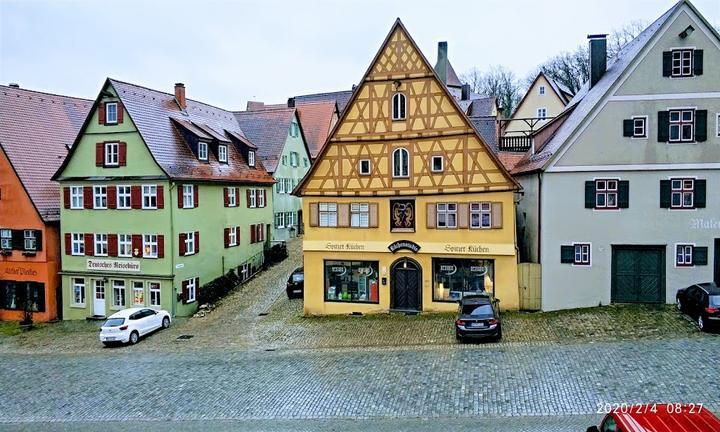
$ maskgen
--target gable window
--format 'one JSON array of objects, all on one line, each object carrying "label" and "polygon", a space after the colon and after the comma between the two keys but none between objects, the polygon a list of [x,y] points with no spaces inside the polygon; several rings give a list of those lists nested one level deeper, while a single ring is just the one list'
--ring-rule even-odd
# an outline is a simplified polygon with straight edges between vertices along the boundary
[{"label": "gable window", "polygon": [[94,256],[108,256],[108,234],[94,234]]},{"label": "gable window", "polygon": [[143,256],[149,258],[158,258],[158,235],[152,235],[144,234],[143,237],[143,249],[144,253]]},{"label": "gable window", "polygon": [[227,152],[228,150],[226,145],[219,145],[218,148],[218,158],[219,162],[227,163],[228,161],[228,154]]},{"label": "gable window", "polygon": [[359,174],[362,175],[370,175],[371,173],[371,161],[368,159],[363,159],[359,161]]},{"label": "gable window", "polygon": [[407,149],[403,148],[398,148],[393,151],[393,177],[398,178],[409,177],[409,153]]},{"label": "gable window", "polygon": [[676,247],[676,266],[693,266],[693,245],[685,244],[677,244]]},{"label": "gable window", "polygon": [[204,142],[200,141],[199,143],[198,141],[198,157],[200,160],[207,161],[208,159],[208,144]]},{"label": "gable window", "polygon": [[82,278],[73,278],[73,305],[85,305],[85,280]]},{"label": "gable window", "polygon": [[113,280],[113,307],[125,307],[125,280]]},{"label": "gable window", "polygon": [[117,124],[118,120],[118,116],[117,103],[115,102],[109,102],[105,104],[105,124]]},{"label": "gable window", "polygon": [[258,207],[262,208],[265,207],[265,190],[261,189],[259,190],[257,190],[258,200]]},{"label": "gable window", "polygon": [[540,85],[542,86],[539,86],[539,94],[541,95],[545,95],[545,91],[546,89],[544,85]]},{"label": "gable window", "polygon": [[229,187],[228,189],[227,187],[228,203],[228,207],[236,207],[237,205],[237,189],[234,187]]},{"label": "gable window", "polygon": [[669,110],[669,142],[690,142],[694,141],[694,110]]},{"label": "gable window", "polygon": [[71,233],[71,255],[81,256],[85,255],[85,250],[84,233]]},{"label": "gable window", "polygon": [[292,167],[297,167],[299,163],[299,156],[297,152],[291,152],[290,155],[290,163]]},{"label": "gable window", "polygon": [[37,241],[36,234],[35,230],[24,230],[24,250],[29,251],[33,251],[37,249]]},{"label": "gable window", "polygon": [[480,203],[470,203],[470,227],[475,228],[488,229],[492,227],[492,208],[491,203],[487,202],[482,202]]},{"label": "gable window", "polygon": [[579,243],[573,245],[574,249],[574,259],[573,264],[578,265],[590,265],[591,261],[591,245],[586,243]]},{"label": "gable window", "polygon": [[543,120],[547,118],[547,108],[541,107],[543,108],[537,108],[537,118],[541,120]]},{"label": "gable window", "polygon": [[256,208],[257,206],[257,200],[256,189],[250,189],[249,192],[249,207],[252,208]]},{"label": "gable window", "polygon": [[107,209],[107,190],[106,186],[94,186],[93,188],[94,204],[93,209]]},{"label": "gable window", "polygon": [[289,135],[292,137],[298,137],[299,135],[299,128],[298,124],[294,121],[293,121],[290,126],[289,131]]},{"label": "gable window", "polygon": [[457,228],[457,203],[437,203],[437,228]]},{"label": "gable window", "polygon": [[392,98],[392,120],[404,120],[406,117],[406,96],[402,93],[395,93]]},{"label": "gable window", "polygon": [[157,185],[142,185],[142,209],[157,209]]},{"label": "gable window", "polygon": [[351,223],[351,227],[361,227],[365,228],[369,227],[369,203],[351,203],[350,209]]},{"label": "gable window", "polygon": [[288,156],[286,155],[282,155],[282,165],[286,166],[288,163]]},{"label": "gable window", "polygon": [[195,232],[189,232],[185,233],[185,256],[190,255],[192,255],[196,253],[195,246]]},{"label": "gable window", "polygon": [[605,208],[614,209],[618,208],[618,180],[614,180],[603,179],[601,180],[596,180],[595,184],[596,188],[595,199],[595,208]]},{"label": "gable window", "polygon": [[254,167],[255,165],[255,152],[253,151],[249,151],[248,154],[248,166],[250,167]]},{"label": "gable window", "polygon": [[183,187],[182,198],[183,196],[183,208],[194,208],[194,185],[185,184],[181,187]]},{"label": "gable window", "polygon": [[671,179],[671,208],[694,208],[694,195],[695,183],[694,179]]},{"label": "gable window", "polygon": [[131,209],[131,187],[128,185],[120,185],[116,187],[117,198],[117,202],[116,209]]},{"label": "gable window", "polygon": [[132,257],[132,235],[128,234],[118,234],[118,257]]},{"label": "gable window", "polygon": [[70,209],[83,209],[84,207],[83,190],[83,186],[70,186],[70,194],[71,198],[70,203]]},{"label": "gable window", "polygon": [[119,143],[115,142],[110,143],[105,143],[105,166],[119,166]]},{"label": "gable window", "polygon": [[687,77],[693,75],[693,49],[683,49],[681,50],[672,50],[672,77]]},{"label": "gable window", "polygon": [[337,203],[319,203],[319,227],[337,227]]},{"label": "gable window", "polygon": [[647,117],[635,117],[632,119],[633,123],[633,138],[647,138]]},{"label": "gable window", "polygon": [[303,159],[304,167],[308,167],[309,166],[309,162],[307,158],[305,157],[303,157]]},{"label": "gable window", "polygon": [[238,245],[237,236],[237,227],[230,227],[228,233],[228,240],[229,246],[236,246]]},{"label": "gable window", "polygon": [[444,168],[444,160],[443,156],[435,155],[436,156],[432,156],[431,163],[431,170],[434,172],[442,172]]}]

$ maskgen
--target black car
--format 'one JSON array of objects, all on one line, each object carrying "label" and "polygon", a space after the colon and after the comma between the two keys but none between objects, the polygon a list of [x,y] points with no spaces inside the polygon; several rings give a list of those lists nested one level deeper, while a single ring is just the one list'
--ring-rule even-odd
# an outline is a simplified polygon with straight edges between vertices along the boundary
[{"label": "black car", "polygon": [[488,338],[495,341],[499,341],[502,337],[502,333],[498,307],[497,306],[498,300],[493,299],[489,294],[479,294],[475,295],[467,295],[462,298],[459,303],[458,317],[455,323],[456,333],[457,340],[462,341],[466,338]]},{"label": "black car", "polygon": [[299,267],[291,274],[287,282],[286,291],[289,299],[296,298],[303,298],[304,286],[304,271],[303,267]]},{"label": "black car", "polygon": [[702,283],[693,285],[689,287],[678,290],[676,297],[676,306],[681,312],[685,313],[695,320],[702,331],[707,331],[713,327],[718,327],[720,324],[720,287],[714,283]]}]

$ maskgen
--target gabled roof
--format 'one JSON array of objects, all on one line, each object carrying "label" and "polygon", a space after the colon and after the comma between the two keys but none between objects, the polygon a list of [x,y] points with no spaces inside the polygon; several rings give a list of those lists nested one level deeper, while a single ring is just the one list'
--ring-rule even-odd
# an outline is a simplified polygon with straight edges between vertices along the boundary
[{"label": "gabled roof", "polygon": [[[186,100],[186,109],[181,109],[173,94],[159,91],[109,78],[102,87],[112,86],[122,103],[126,113],[131,119],[159,167],[172,179],[271,184],[275,182],[260,162],[253,168],[249,167],[246,161],[236,146],[228,146],[228,163],[220,163],[211,151],[207,162],[199,161],[182,135],[175,121],[190,122],[196,131],[207,136],[220,135],[227,137],[228,131],[241,136],[245,135],[231,112],[191,99]],[[54,177],[58,178],[71,157],[76,147],[75,145]],[[93,114],[89,114],[75,143],[78,142]],[[102,92],[94,102],[92,113],[102,98]]]},{"label": "gabled roof", "polygon": [[296,106],[303,103],[322,102],[328,102],[332,101],[337,103],[339,112],[343,112],[347,105],[353,93],[353,90],[342,90],[344,91],[329,92],[295,96],[289,99],[293,100]]},{"label": "gabled roof", "polygon": [[[623,46],[608,66],[606,72],[596,84],[591,89],[587,81],[570,102],[561,115],[566,117],[552,137],[545,145],[516,166],[514,173],[519,174],[546,169],[557,151],[565,145],[572,134],[606,96],[628,67],[669,20],[682,5],[688,5],[700,18],[704,20],[688,0],[680,0],[644,30],[634,39]],[[713,26],[707,26],[714,32]]]},{"label": "gabled roof", "polygon": [[67,146],[72,144],[92,105],[92,100],[52,94],[5,86],[0,86],[0,145],[42,219],[47,222],[59,220],[60,195],[58,185],[51,181],[52,176],[68,154]]},{"label": "gabled roof", "polygon": [[486,117],[491,116],[495,116],[497,112],[497,98],[494,96],[478,96],[478,97],[469,101],[469,104],[466,112],[468,116],[473,117],[481,116]]},{"label": "gabled roof", "polygon": [[451,64],[449,60],[447,60],[447,81],[446,85],[452,87],[461,87],[462,83],[458,77],[458,76]]},{"label": "gabled roof", "polygon": [[298,116],[304,132],[311,159],[315,159],[319,153],[329,134],[332,122],[333,115],[338,112],[338,110],[336,102],[330,101],[331,102],[303,103],[296,105]]},{"label": "gabled roof", "polygon": [[235,112],[234,114],[238,122],[248,138],[257,146],[257,152],[261,159],[264,163],[267,170],[272,173],[276,171],[278,162],[279,161],[286,143],[291,122],[297,109],[284,107],[260,110]]},{"label": "gabled roof", "polygon": [[563,84],[556,81],[549,76],[543,72],[541,72],[545,78],[549,83],[555,93],[560,97],[564,104],[567,104],[572,99],[573,95],[572,91]]},{"label": "gabled roof", "polygon": [[[549,83],[552,90],[564,105],[568,104],[573,94],[565,87],[558,84],[542,71],[540,71],[530,85],[513,112],[509,119],[513,119],[524,103],[529,95],[533,92],[535,86],[542,76]],[[564,91],[561,89],[563,88],[567,89]]]}]

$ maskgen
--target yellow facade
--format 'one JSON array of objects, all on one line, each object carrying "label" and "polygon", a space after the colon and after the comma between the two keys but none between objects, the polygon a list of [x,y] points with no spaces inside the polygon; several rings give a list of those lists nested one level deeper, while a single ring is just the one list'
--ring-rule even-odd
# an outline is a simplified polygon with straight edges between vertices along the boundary
[{"label": "yellow facade", "polygon": [[[546,115],[547,120],[540,120],[532,126],[534,131],[543,126],[550,119],[558,115],[565,109],[566,101],[555,90],[544,74],[540,73],[536,78],[517,107],[504,128],[503,133],[507,136],[525,136],[528,132],[531,126],[524,119],[538,119],[538,108],[545,108]],[[541,93],[541,86],[543,90]]]},{"label": "yellow facade", "polygon": [[[517,309],[518,303],[514,194],[518,187],[492,152],[479,137],[398,19],[357,89],[311,170],[296,191],[303,199],[305,290],[305,313],[310,314],[335,314],[384,312],[392,309],[432,311],[448,311],[457,309],[457,298],[471,291],[493,291],[503,309]],[[398,92],[405,97],[406,114],[393,121],[393,99]],[[406,163],[396,160],[398,148],[408,157]],[[407,173],[395,171],[396,165],[407,166]]]}]

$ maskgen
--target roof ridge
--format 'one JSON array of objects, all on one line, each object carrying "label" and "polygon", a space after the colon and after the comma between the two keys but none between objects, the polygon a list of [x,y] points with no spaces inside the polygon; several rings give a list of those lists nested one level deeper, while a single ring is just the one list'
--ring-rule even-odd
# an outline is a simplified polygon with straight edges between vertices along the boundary
[{"label": "roof ridge", "polygon": [[[155,89],[145,86],[109,77],[107,79],[112,82],[116,82],[127,85],[158,93],[164,94],[168,96],[175,97],[174,93],[171,93],[160,90]],[[186,101],[191,101],[198,104],[203,105],[226,112],[231,114],[234,112],[227,109],[191,98],[186,98]]]},{"label": "roof ridge", "polygon": [[0,83],[0,88],[4,88],[13,91],[19,91],[31,93],[35,93],[64,98],[73,99],[93,103],[95,99],[88,99],[74,96],[62,95],[62,94],[46,92],[37,90],[33,90],[20,87],[14,87],[7,85],[1,85]]}]

